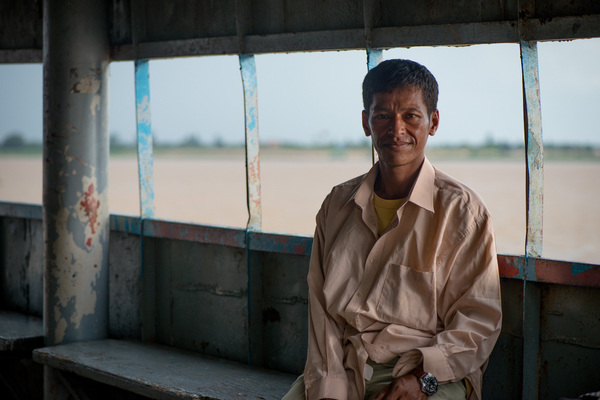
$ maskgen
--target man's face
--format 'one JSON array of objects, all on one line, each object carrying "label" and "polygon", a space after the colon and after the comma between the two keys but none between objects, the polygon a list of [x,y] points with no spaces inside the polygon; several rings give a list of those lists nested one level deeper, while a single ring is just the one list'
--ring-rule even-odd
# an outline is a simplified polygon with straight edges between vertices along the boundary
[{"label": "man's face", "polygon": [[424,152],[428,137],[435,135],[439,122],[439,114],[437,110],[430,116],[427,111],[420,88],[411,86],[397,88],[391,93],[375,93],[369,110],[363,111],[362,120],[366,136],[371,136],[373,144],[379,156],[381,168],[404,166],[420,167],[424,157]]}]

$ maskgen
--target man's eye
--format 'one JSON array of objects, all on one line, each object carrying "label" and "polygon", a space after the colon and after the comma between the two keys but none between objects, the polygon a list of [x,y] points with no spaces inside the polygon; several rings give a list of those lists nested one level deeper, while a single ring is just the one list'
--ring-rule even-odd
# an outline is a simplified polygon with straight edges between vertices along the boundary
[{"label": "man's eye", "polygon": [[378,114],[374,117],[377,119],[387,119],[389,118],[388,115],[384,114]]}]

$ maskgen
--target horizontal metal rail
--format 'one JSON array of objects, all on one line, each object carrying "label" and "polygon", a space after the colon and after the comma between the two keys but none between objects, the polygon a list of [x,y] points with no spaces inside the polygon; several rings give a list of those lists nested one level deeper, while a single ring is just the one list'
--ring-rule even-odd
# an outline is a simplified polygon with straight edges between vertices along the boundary
[{"label": "horizontal metal rail", "polygon": [[[498,257],[500,276],[506,278],[537,282],[587,287],[600,287],[600,264],[579,263],[521,256],[500,254]],[[203,225],[156,219],[149,219],[144,222],[144,237],[159,239],[171,239],[241,248],[246,248],[246,229]],[[303,255],[310,255],[313,240],[312,236],[264,232],[249,232],[250,251]],[[42,221],[42,209],[41,205],[0,202],[0,218],[18,218]],[[126,233],[133,235],[141,235],[141,224],[138,216],[111,214],[110,219],[111,231]]]},{"label": "horizontal metal rail", "polygon": [[[500,21],[374,28],[370,30],[369,47],[386,49],[396,47],[467,45],[499,43],[519,43],[522,38],[519,33],[516,20]],[[244,36],[244,53],[249,54],[335,50],[363,50],[366,46],[364,28],[351,29],[251,35]],[[218,37],[202,37],[191,39],[156,41],[141,41],[136,45],[129,44],[111,45],[113,61],[133,60],[137,58],[156,58],[235,54],[239,54],[239,37],[235,35]],[[583,38],[600,37],[600,15],[593,14],[582,16],[528,19],[521,24],[522,28],[527,34],[526,41],[569,40]],[[0,63],[41,63],[43,56],[42,49],[32,48],[22,49],[0,49]]]}]

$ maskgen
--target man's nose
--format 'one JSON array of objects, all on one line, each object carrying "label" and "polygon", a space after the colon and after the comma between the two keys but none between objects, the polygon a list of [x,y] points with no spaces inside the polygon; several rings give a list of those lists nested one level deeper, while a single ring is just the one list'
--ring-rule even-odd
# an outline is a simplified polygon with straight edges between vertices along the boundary
[{"label": "man's nose", "polygon": [[394,115],[392,118],[390,129],[391,129],[391,133],[396,134],[404,134],[405,132],[405,123],[403,119],[400,115]]}]

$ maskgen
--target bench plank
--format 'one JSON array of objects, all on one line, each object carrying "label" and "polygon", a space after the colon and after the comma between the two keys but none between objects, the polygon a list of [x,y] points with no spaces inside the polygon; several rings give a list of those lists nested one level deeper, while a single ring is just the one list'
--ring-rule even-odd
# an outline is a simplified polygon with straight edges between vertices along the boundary
[{"label": "bench plank", "polygon": [[30,351],[35,348],[44,346],[43,327],[43,320],[40,318],[9,311],[0,310],[0,351],[4,352],[21,351]]},{"label": "bench plank", "polygon": [[54,368],[66,371],[154,399],[205,399],[210,400],[233,399],[268,399],[279,400],[287,391],[296,376],[279,372],[253,368],[247,365],[206,356],[169,347],[152,344],[108,339],[99,341],[79,342],[38,349],[33,352],[34,360]]}]

